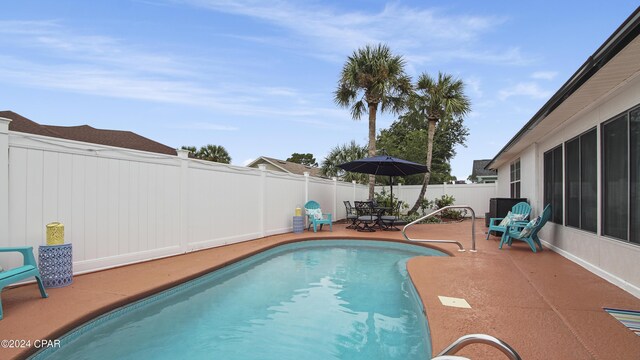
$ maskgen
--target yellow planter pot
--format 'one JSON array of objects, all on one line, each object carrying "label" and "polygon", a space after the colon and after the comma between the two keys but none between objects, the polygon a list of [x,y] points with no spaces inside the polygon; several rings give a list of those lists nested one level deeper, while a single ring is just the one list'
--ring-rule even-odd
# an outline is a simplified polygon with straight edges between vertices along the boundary
[{"label": "yellow planter pot", "polygon": [[47,245],[60,245],[64,244],[64,224],[57,222],[53,222],[46,225],[46,239]]}]

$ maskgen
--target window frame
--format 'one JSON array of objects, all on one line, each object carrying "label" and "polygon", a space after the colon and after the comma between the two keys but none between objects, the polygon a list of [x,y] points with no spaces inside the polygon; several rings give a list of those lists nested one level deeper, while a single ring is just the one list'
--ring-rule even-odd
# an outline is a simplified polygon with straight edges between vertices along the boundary
[{"label": "window frame", "polygon": [[521,198],[521,159],[519,158],[510,163],[510,198]]},{"label": "window frame", "polygon": [[[565,221],[564,217],[565,187],[565,180],[564,172],[565,168],[564,163],[564,142],[551,148],[543,153],[543,205],[551,204],[552,208],[552,212],[549,221],[559,225],[564,225]],[[559,175],[560,183],[559,189],[560,195],[556,194],[557,178]],[[547,169],[546,156],[549,155],[551,160],[550,169]],[[556,164],[556,154],[560,154],[560,164]],[[550,170],[550,184],[547,180],[547,170]],[[547,199],[547,193],[550,188],[550,199]],[[556,204],[556,200],[559,200],[560,205]],[[559,214],[559,219],[555,219],[557,214]]]},{"label": "window frame", "polygon": [[[599,235],[606,238],[635,246],[640,246],[640,239],[634,234],[635,238],[632,239],[632,188],[632,164],[631,160],[634,155],[632,155],[633,147],[631,143],[631,126],[631,113],[640,111],[640,103],[607,119],[599,124],[600,130],[600,166],[601,170],[600,174],[600,197],[601,203],[600,208],[601,212],[599,221],[600,227]],[[606,234],[605,222],[606,218],[607,193],[606,188],[607,184],[606,180],[605,133],[605,126],[619,120],[623,120],[626,128],[626,192],[627,207],[626,212],[626,240],[610,234]],[[640,209],[635,209],[636,213]],[[637,153],[634,157],[638,157]],[[635,140],[640,141],[640,138]]]},{"label": "window frame", "polygon": [[[598,218],[597,214],[598,208],[598,202],[597,189],[599,184],[598,180],[597,163],[595,169],[595,174],[594,178],[596,190],[594,212],[595,210],[595,227],[593,230],[585,228],[586,227],[583,223],[583,218],[584,210],[583,203],[585,199],[583,195],[584,176],[583,167],[583,145],[584,139],[588,136],[595,136],[596,148],[593,149],[593,153],[597,162],[598,126],[594,126],[572,138],[567,140],[563,144],[564,152],[563,156],[564,168],[564,174],[563,178],[564,192],[563,202],[564,212],[564,224],[565,226],[595,234],[598,234]],[[577,214],[572,213],[570,194],[572,192],[570,179],[571,177],[570,167],[574,164],[574,160],[577,165],[577,179],[573,180],[577,182],[577,190],[578,210]],[[570,143],[577,141],[577,159],[569,159]],[[578,225],[570,224],[571,215],[577,215]]]}]

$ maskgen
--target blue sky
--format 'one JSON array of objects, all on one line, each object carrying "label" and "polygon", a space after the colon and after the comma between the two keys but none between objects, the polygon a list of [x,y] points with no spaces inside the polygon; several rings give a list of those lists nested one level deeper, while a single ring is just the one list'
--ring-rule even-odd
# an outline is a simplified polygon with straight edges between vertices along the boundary
[{"label": "blue sky", "polygon": [[[312,152],[320,162],[333,146],[355,140],[361,144],[367,144],[367,120],[353,121],[347,109],[335,107],[332,96],[345,58],[362,45],[383,42],[407,60],[407,72],[414,78],[424,72],[434,75],[443,70],[463,80],[474,111],[465,119],[471,135],[452,163],[454,176],[466,180],[474,159],[491,158],[637,7],[636,1],[429,1],[262,1],[240,0],[37,1],[25,0],[4,3],[0,19],[0,110],[12,110],[42,124],[61,125],[87,124],[99,128],[130,130],[170,146],[217,144],[229,150],[233,164],[243,165],[261,155],[285,159],[294,152]],[[378,117],[377,128],[387,128],[396,117],[390,113]]]}]

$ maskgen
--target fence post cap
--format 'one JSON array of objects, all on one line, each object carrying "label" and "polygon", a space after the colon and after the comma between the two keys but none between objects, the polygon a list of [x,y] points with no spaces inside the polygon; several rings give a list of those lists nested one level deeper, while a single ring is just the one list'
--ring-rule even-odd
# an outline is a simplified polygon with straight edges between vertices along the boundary
[{"label": "fence post cap", "polygon": [[178,157],[183,159],[187,159],[190,157],[188,156],[190,152],[189,150],[181,149],[176,149]]},{"label": "fence post cap", "polygon": [[1,117],[0,118],[0,133],[8,134],[8,130],[9,124],[12,120],[7,118]]}]

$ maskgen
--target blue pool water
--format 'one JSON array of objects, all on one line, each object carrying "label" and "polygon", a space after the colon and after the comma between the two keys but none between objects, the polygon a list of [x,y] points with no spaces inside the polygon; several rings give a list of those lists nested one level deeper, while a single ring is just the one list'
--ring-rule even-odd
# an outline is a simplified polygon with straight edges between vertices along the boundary
[{"label": "blue pool water", "polygon": [[445,256],[437,251],[412,245],[374,241],[323,240],[304,242],[280,246],[108,314],[73,331],[62,338],[62,347],[37,354],[37,358],[60,359],[210,359],[241,360],[298,359],[302,360],[323,359],[426,359],[431,353],[427,325],[418,299],[406,272],[406,260],[419,255]]}]

